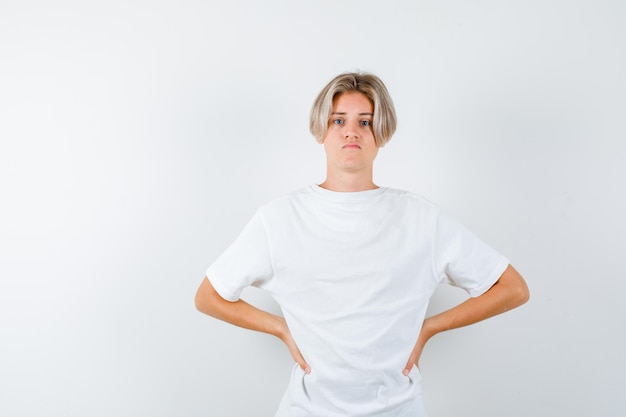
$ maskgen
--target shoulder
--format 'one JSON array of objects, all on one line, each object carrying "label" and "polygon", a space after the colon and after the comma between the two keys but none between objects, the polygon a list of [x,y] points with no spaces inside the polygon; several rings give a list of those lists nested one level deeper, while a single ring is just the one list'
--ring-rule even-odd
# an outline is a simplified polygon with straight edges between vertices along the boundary
[{"label": "shoulder", "polygon": [[307,200],[311,200],[311,190],[307,187],[303,187],[303,188],[293,191],[269,201],[261,206],[258,211],[263,216],[288,211],[301,204],[306,204]]},{"label": "shoulder", "polygon": [[386,188],[384,195],[383,193],[384,198],[392,204],[400,206],[404,206],[411,209],[430,212],[437,214],[442,211],[440,207],[432,201],[421,195],[413,192],[392,188]]}]

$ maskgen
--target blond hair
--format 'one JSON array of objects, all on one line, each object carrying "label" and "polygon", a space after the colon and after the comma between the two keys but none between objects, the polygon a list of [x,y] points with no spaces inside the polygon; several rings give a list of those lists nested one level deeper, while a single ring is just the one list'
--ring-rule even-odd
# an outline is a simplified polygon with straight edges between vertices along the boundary
[{"label": "blond hair", "polygon": [[365,73],[344,73],[337,76],[326,85],[318,95],[311,110],[310,119],[310,131],[319,143],[322,143],[326,134],[334,100],[340,95],[347,92],[359,92],[366,96],[374,107],[373,124],[373,132],[377,146],[382,147],[390,140],[396,129],[397,121],[393,102],[384,83],[376,75]]}]

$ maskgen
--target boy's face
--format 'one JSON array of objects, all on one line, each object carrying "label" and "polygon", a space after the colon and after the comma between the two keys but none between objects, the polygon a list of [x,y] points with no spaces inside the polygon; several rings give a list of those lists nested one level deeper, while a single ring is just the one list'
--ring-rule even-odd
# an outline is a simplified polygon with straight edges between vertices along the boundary
[{"label": "boy's face", "polygon": [[365,170],[371,172],[378,150],[375,140],[372,127],[374,106],[365,95],[359,92],[347,92],[341,94],[334,99],[332,111],[328,123],[328,129],[323,141],[329,168],[343,170],[353,173]]}]

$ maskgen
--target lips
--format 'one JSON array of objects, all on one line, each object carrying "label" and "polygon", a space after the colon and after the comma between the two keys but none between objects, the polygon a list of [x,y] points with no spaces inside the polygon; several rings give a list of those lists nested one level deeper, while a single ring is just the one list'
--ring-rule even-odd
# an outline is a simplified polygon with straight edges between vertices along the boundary
[{"label": "lips", "polygon": [[359,145],[355,143],[350,143],[343,146],[344,149],[361,149],[360,145]]}]

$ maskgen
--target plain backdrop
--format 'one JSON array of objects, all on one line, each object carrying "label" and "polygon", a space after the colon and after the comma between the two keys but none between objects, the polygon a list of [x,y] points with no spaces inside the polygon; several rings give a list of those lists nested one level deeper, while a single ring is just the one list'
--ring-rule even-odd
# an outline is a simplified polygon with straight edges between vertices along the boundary
[{"label": "plain backdrop", "polygon": [[[427,407],[431,417],[626,416],[626,376],[624,238],[626,231],[626,3],[620,0],[335,1],[18,1],[0,0],[0,416],[184,416],[271,417],[286,386],[293,361],[278,339],[230,326],[195,312],[193,297],[207,267],[235,237],[260,205],[287,192],[324,180],[324,151],[308,133],[308,111],[318,91],[337,73],[353,70],[372,71],[385,81],[397,106],[400,127],[391,142],[380,152],[375,169],[376,183],[422,194],[439,205],[512,260],[530,284],[531,301],[519,309],[477,325],[436,336],[427,347],[421,361]],[[463,291],[441,286],[431,302],[431,313],[465,300]],[[274,312],[279,309],[264,292],[250,289],[243,297]]]}]

